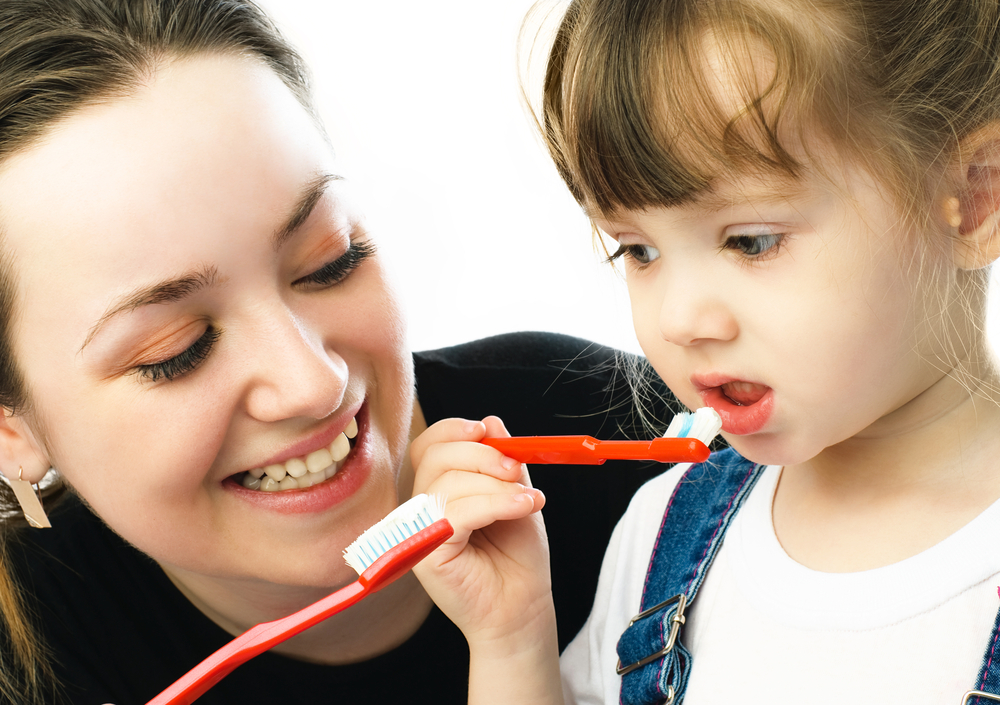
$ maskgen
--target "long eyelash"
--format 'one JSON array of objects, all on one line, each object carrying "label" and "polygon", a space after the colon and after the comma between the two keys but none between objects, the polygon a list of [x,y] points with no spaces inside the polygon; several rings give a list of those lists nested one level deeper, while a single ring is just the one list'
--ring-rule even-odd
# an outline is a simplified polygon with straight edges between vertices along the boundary
[{"label": "long eyelash", "polygon": [[605,264],[612,264],[619,259],[627,254],[629,250],[628,246],[624,245],[619,245],[615,252],[609,255],[605,260]]},{"label": "long eyelash", "polygon": [[376,251],[375,245],[369,241],[361,241],[359,242],[352,242],[347,251],[340,257],[324,266],[315,272],[296,281],[295,284],[317,284],[323,286],[331,286],[342,281],[365,261],[373,256]]},{"label": "long eyelash", "polygon": [[765,262],[776,257],[786,244],[786,234],[776,235],[775,245],[763,252],[755,255],[742,252],[739,247],[735,247],[735,243],[741,240],[746,241],[753,241],[758,238],[755,236],[736,236],[728,238],[722,245],[723,250],[732,250],[741,256],[745,263],[749,264]]},{"label": "long eyelash", "polygon": [[187,349],[174,357],[157,363],[137,366],[134,371],[141,377],[153,383],[163,378],[169,381],[190,372],[204,361],[219,338],[221,332],[210,325],[201,337]]},{"label": "long eyelash", "polygon": [[636,250],[642,250],[643,246],[632,244],[630,245],[620,245],[616,251],[604,261],[608,264],[612,264],[617,260],[624,257],[629,266],[635,267],[641,270],[652,263],[649,261],[643,261],[642,257],[636,255]]}]

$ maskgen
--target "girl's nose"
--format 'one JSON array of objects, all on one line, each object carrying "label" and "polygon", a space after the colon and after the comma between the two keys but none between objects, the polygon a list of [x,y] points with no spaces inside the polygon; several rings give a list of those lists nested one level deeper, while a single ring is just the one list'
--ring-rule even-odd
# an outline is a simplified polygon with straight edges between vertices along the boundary
[{"label": "girl's nose", "polygon": [[246,403],[250,415],[260,421],[270,422],[299,417],[320,419],[329,415],[341,405],[348,380],[348,370],[346,362],[332,350],[328,350],[319,331],[312,330],[288,311],[283,311],[259,327],[255,336],[256,349],[248,356],[253,360]]},{"label": "girl's nose", "polygon": [[661,337],[667,342],[684,347],[696,345],[711,341],[729,341],[735,338],[738,332],[737,320],[721,293],[703,280],[690,278],[673,286],[669,286],[663,295],[659,315],[659,328]]}]

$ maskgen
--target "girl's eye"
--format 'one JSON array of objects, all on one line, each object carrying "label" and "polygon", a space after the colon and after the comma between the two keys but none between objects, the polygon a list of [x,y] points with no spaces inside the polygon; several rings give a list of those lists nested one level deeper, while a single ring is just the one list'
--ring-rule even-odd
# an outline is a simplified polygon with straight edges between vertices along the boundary
[{"label": "girl's eye", "polygon": [[294,285],[305,285],[332,286],[339,283],[345,279],[365,261],[373,256],[376,250],[374,244],[368,241],[352,242],[350,246],[345,253],[335,260],[325,265],[316,271],[295,281]]},{"label": "girl's eye", "polygon": [[723,245],[724,249],[733,250],[748,258],[755,259],[760,259],[766,256],[773,256],[777,254],[785,236],[780,233],[762,233],[760,234],[747,234],[735,235],[727,237]]},{"label": "girl's eye", "polygon": [[624,256],[628,259],[640,265],[645,265],[654,261],[660,257],[659,250],[648,245],[634,244],[621,244],[618,248],[607,260],[609,264]]},{"label": "girl's eye", "polygon": [[188,348],[179,354],[169,359],[156,363],[140,365],[134,368],[139,377],[151,382],[155,382],[161,379],[171,380],[184,375],[198,367],[206,358],[220,336],[220,331],[210,325],[203,335]]}]

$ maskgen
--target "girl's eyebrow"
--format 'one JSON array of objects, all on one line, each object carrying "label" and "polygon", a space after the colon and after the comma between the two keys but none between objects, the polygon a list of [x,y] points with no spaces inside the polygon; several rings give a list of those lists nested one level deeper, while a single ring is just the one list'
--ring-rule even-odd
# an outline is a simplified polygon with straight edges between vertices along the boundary
[{"label": "girl's eyebrow", "polygon": [[80,350],[81,352],[91,341],[107,321],[123,312],[132,311],[145,305],[169,303],[181,300],[200,290],[213,285],[218,280],[218,271],[213,265],[198,271],[143,287],[123,297],[110,306],[90,330]]}]

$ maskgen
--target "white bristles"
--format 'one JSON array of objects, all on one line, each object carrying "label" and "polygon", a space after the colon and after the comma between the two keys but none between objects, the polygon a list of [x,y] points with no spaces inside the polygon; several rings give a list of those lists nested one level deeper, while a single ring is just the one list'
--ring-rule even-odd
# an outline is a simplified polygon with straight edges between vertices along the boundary
[{"label": "white bristles", "polygon": [[368,529],[344,550],[344,559],[359,575],[387,551],[428,526],[444,517],[445,499],[439,495],[420,494],[403,503],[383,519]]},{"label": "white bristles", "polygon": [[722,420],[718,413],[710,407],[703,407],[698,409],[693,413],[681,413],[674,416],[663,437],[680,437],[695,438],[708,445],[720,433],[722,426]]}]

